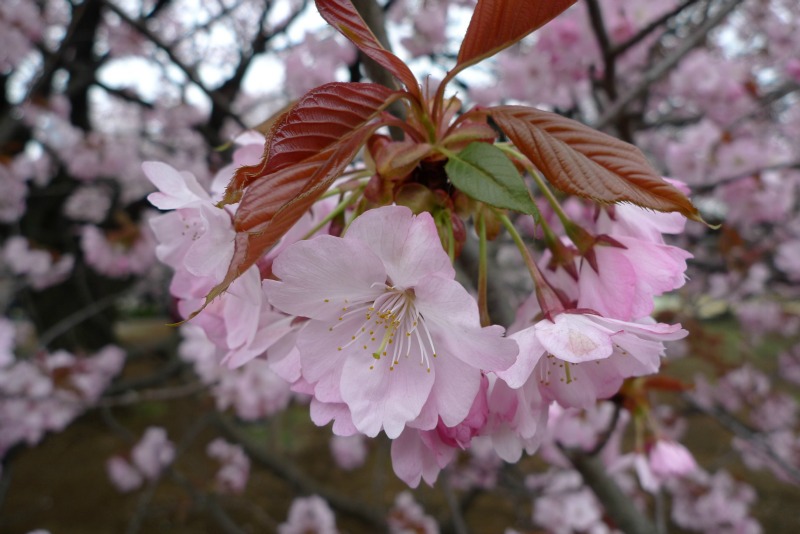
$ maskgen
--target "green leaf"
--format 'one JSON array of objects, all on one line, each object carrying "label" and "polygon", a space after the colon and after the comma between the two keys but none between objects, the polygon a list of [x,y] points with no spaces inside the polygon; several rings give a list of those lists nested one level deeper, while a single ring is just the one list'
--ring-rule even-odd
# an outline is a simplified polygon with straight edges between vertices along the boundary
[{"label": "green leaf", "polygon": [[472,198],[498,208],[506,208],[538,217],[538,209],[533,201],[520,173],[514,165],[500,149],[488,143],[474,142],[457,154],[448,154],[449,158],[445,168],[448,177],[454,186]]}]

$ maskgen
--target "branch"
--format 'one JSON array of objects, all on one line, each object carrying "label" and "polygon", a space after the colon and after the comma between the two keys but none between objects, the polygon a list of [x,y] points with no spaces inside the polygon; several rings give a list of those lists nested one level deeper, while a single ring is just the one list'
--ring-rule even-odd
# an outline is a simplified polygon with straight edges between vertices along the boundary
[{"label": "branch", "polygon": [[714,419],[723,427],[737,437],[746,441],[772,461],[796,484],[800,484],[800,470],[790,464],[776,452],[764,438],[762,434],[752,429],[733,415],[718,405],[707,407],[697,402],[690,395],[683,395],[684,400],[694,409]]},{"label": "branch", "polygon": [[205,391],[214,384],[207,384],[198,381],[177,386],[141,391],[129,391],[120,395],[102,398],[97,404],[97,406],[104,407],[127,406],[143,402],[172,400],[196,394]]},{"label": "branch", "polygon": [[352,500],[339,491],[321,486],[314,480],[309,477],[283,458],[274,455],[269,451],[253,442],[248,435],[237,427],[230,418],[217,414],[216,422],[221,432],[225,435],[227,439],[240,445],[250,457],[276,476],[284,480],[301,493],[318,495],[327,501],[331,507],[340,512],[355,518],[371,526],[374,531],[382,532],[388,530],[383,514],[375,510],[367,508],[363,502]]},{"label": "branch", "polygon": [[165,43],[141,21],[134,20],[123,10],[110,1],[105,0],[104,4],[124,21],[165,52],[171,61],[186,75],[187,79],[203,91],[209,98],[214,106],[224,111],[224,113],[235,121],[242,129],[248,128],[239,117],[230,110],[230,101],[217,91],[212,90],[207,87],[192,68],[183,63],[174,51],[171,46]]},{"label": "branch", "polygon": [[39,338],[39,349],[43,350],[57,338],[71,330],[81,323],[100,313],[111,306],[121,297],[131,291],[131,287],[111,295],[106,296],[99,300],[94,301],[85,307],[67,316],[55,324],[43,333]]},{"label": "branch", "polygon": [[651,85],[658,81],[673,69],[686,55],[703,42],[709,32],[726,18],[743,0],[731,0],[723,6],[715,14],[698,27],[697,31],[688,37],[669,55],[653,68],[645,73],[639,83],[630,90],[614,101],[610,108],[605,111],[593,126],[597,129],[602,129],[622,115],[629,104],[644,94]]},{"label": "branch", "polygon": [[643,28],[632,37],[626,41],[612,48],[610,54],[615,57],[622,55],[634,46],[638,44],[657,28],[664,24],[670,19],[678,15],[685,9],[698,2],[700,0],[687,0],[687,1],[653,21]]},{"label": "branch", "polygon": [[636,508],[629,496],[623,493],[615,481],[608,475],[607,471],[600,458],[596,456],[590,456],[580,451],[573,451],[567,450],[559,445],[563,453],[581,475],[586,485],[590,488],[601,503],[617,528],[627,534],[651,534],[658,531],[649,519]]},{"label": "branch", "polygon": [[[383,47],[387,50],[391,51],[391,46],[389,42],[385,24],[385,18],[383,10],[375,0],[351,0],[354,6]],[[359,50],[359,56],[370,79],[392,89],[398,89],[397,83],[392,74]]]},{"label": "branch", "polygon": [[784,162],[746,171],[740,173],[715,180],[713,184],[694,186],[692,188],[692,193],[707,193],[722,185],[758,174],[770,171],[792,169],[800,169],[800,160],[794,161]]}]

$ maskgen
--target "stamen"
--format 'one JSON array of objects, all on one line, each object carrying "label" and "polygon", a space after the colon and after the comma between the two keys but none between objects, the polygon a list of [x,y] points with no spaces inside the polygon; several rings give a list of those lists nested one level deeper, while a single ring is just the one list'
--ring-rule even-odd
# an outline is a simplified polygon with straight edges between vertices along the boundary
[{"label": "stamen", "polygon": [[[376,297],[374,301],[351,304],[342,308],[342,314],[334,324],[328,328],[331,332],[343,325],[349,328],[355,327],[348,343],[341,347],[337,347],[340,351],[363,338],[358,344],[366,351],[370,351],[373,359],[378,360],[385,356],[391,356],[390,371],[400,362],[401,357],[408,357],[415,344],[420,353],[420,365],[425,365],[430,373],[431,365],[430,357],[437,358],[435,346],[430,331],[415,305],[413,291],[400,289],[385,284],[385,292]],[[377,341],[376,331],[383,326],[383,334],[377,346],[369,344]]]}]

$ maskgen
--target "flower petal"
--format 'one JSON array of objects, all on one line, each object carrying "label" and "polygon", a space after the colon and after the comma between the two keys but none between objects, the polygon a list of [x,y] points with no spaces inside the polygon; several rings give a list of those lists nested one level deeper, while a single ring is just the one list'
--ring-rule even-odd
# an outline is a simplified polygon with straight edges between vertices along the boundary
[{"label": "flower petal", "polygon": [[389,438],[394,440],[402,431],[406,424],[418,416],[430,393],[436,375],[432,368],[429,373],[427,368],[412,359],[401,359],[399,363],[393,363],[391,358],[383,357],[379,361],[369,356],[359,355],[349,357],[344,365],[341,382],[341,396],[351,411],[354,424],[360,431],[368,436],[373,437],[383,428]]},{"label": "flower petal", "polygon": [[408,208],[401,206],[388,206],[368,211],[357,218],[348,229],[345,240],[358,240],[368,245],[383,262],[393,285],[402,288],[411,288],[428,276],[437,275],[452,279],[456,276],[451,263],[442,246],[436,227],[430,214],[426,213],[414,216]]},{"label": "flower petal", "polygon": [[289,314],[312,318],[327,319],[341,315],[343,309],[354,303],[374,300],[383,290],[386,279],[386,272],[381,261],[365,244],[355,240],[346,240],[330,236],[321,236],[311,240],[298,242],[286,248],[273,262],[273,272],[281,281],[265,280],[270,304]]}]

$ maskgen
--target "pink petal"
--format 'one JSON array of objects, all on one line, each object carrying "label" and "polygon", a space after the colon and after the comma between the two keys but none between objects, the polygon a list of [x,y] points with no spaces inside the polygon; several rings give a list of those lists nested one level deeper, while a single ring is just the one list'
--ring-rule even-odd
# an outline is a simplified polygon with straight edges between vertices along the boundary
[{"label": "pink petal", "polygon": [[160,209],[165,210],[182,208],[198,202],[211,201],[208,194],[191,173],[178,171],[165,163],[154,161],[142,163],[142,168],[147,178],[161,191],[149,194],[148,199],[152,205]]},{"label": "pink petal", "polygon": [[352,223],[345,236],[346,240],[355,239],[367,244],[384,263],[387,273],[395,287],[411,288],[428,276],[437,275],[452,279],[455,273],[448,257],[441,244],[436,227],[430,214],[426,213],[414,216],[409,208],[401,206],[388,206],[368,211],[360,216]]},{"label": "pink petal", "polygon": [[613,352],[613,348],[610,336],[615,332],[594,323],[584,315],[563,313],[556,317],[554,322],[545,319],[535,325],[538,337],[544,348],[557,358],[569,362],[578,363],[606,358]]},{"label": "pink petal", "polygon": [[505,370],[513,364],[518,351],[516,343],[508,339],[502,337],[503,329],[498,326],[481,328],[476,302],[458,282],[438,277],[432,277],[422,281],[415,287],[416,305],[431,332],[439,352],[452,355],[475,368],[490,371]]},{"label": "pink petal", "polygon": [[396,438],[402,431],[406,424],[418,416],[430,393],[435,379],[434,368],[429,372],[427,368],[412,360],[401,359],[399,363],[392,364],[391,358],[383,357],[379,361],[369,356],[360,355],[349,357],[344,365],[341,382],[341,396],[351,410],[353,421],[359,431],[373,438],[382,428],[390,439]]},{"label": "pink petal", "polygon": [[365,244],[355,240],[347,240],[330,236],[320,236],[311,240],[298,242],[286,248],[273,262],[273,272],[281,281],[265,280],[270,303],[275,307],[289,314],[313,318],[328,319],[342,314],[342,309],[356,302],[371,301],[383,291],[386,275],[382,262]]},{"label": "pink petal", "polygon": [[538,339],[536,330],[533,326],[511,335],[509,339],[513,340],[519,345],[519,353],[515,362],[512,366],[505,370],[496,372],[497,376],[503,380],[510,388],[520,388],[527,382],[534,368],[544,354],[545,348]]},{"label": "pink petal", "polygon": [[441,354],[436,359],[434,364],[436,369],[436,379],[431,392],[431,398],[435,403],[437,413],[447,427],[452,427],[462,422],[467,416],[480,388],[481,374],[477,369],[466,364],[461,360],[449,354]]}]

